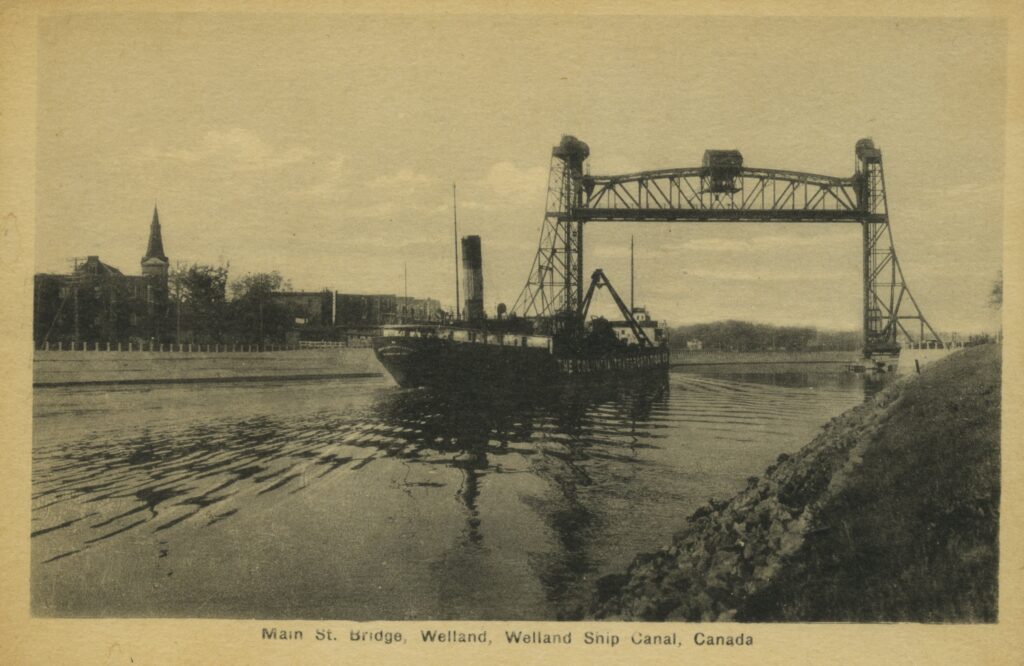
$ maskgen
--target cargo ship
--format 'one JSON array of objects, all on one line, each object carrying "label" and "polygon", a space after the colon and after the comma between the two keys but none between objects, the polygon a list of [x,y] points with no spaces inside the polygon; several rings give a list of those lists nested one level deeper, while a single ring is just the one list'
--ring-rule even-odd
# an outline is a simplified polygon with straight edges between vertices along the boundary
[{"label": "cargo ship", "polygon": [[613,375],[626,376],[668,369],[668,349],[619,352],[596,356],[585,356],[555,353],[554,339],[548,336],[521,336],[459,328],[389,327],[375,340],[374,347],[378,359],[401,387],[456,387],[476,384],[481,381],[522,388],[535,384],[550,384],[572,379],[606,379]]},{"label": "cargo ship", "polygon": [[[400,386],[451,389],[497,386],[521,390],[578,381],[611,381],[666,373],[671,360],[664,327],[650,317],[645,308],[633,308],[632,245],[631,254],[630,306],[623,301],[602,269],[594,270],[584,289],[582,240],[583,220],[573,214],[582,204],[582,193],[587,181],[583,167],[590,150],[583,142],[567,135],[553,150],[548,204],[538,252],[526,286],[510,312],[500,303],[493,318],[484,311],[481,237],[472,235],[461,238],[462,284],[459,280],[460,241],[453,186],[453,209],[456,263],[456,314],[447,323],[386,325],[372,341],[376,357]],[[605,289],[617,306],[620,318],[614,320],[588,316],[595,294]],[[460,304],[459,291],[466,295]]]},{"label": "cargo ship", "polygon": [[641,318],[624,309],[626,316],[621,322],[596,318],[587,323],[564,321],[557,331],[544,333],[534,330],[545,323],[513,317],[432,325],[397,325],[384,327],[372,342],[376,357],[401,387],[424,386],[454,388],[478,385],[483,383],[520,389],[566,381],[606,381],[667,371],[671,359],[663,327],[646,318],[644,311]]}]

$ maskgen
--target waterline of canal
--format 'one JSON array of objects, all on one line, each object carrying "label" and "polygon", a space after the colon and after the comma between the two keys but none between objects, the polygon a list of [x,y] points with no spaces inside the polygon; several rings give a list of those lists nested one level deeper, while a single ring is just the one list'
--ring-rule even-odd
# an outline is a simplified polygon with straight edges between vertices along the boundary
[{"label": "waterline of canal", "polygon": [[551,398],[462,396],[457,401],[422,390],[401,390],[379,380],[290,382],[194,387],[38,389],[34,401],[32,549],[32,601],[35,614],[61,616],[139,616],[370,619],[557,619],[581,601],[599,576],[623,569],[636,553],[657,549],[709,497],[728,497],[781,454],[802,447],[827,420],[862,401],[871,390],[861,376],[823,373],[746,374],[713,369],[672,373],[666,382],[565,392]]}]

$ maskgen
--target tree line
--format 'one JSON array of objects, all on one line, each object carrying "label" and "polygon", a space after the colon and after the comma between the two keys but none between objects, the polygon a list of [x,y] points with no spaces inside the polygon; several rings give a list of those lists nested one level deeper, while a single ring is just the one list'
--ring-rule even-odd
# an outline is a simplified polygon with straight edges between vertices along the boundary
[{"label": "tree line", "polygon": [[[735,320],[713,322],[681,326],[669,329],[671,348],[682,350],[687,349],[687,342],[699,340],[704,350],[723,351],[858,351],[864,346],[861,331],[837,331],[821,330],[814,327],[789,327]],[[989,290],[989,304],[993,309],[1001,310],[1003,299],[1003,277],[1001,269]],[[964,342],[968,344],[981,344],[996,339],[989,334],[971,335]]]},{"label": "tree line", "polygon": [[670,329],[670,346],[677,349],[687,349],[687,341],[700,341],[702,349],[714,351],[852,351],[860,349],[863,344],[861,333],[857,331],[826,331],[811,327],[791,327],[732,320],[681,326]]},{"label": "tree line", "polygon": [[275,291],[290,289],[290,284],[279,272],[250,273],[229,282],[228,268],[197,264],[177,266],[169,274],[168,286],[170,307],[168,328],[177,342],[206,344],[233,343],[282,343],[294,322],[294,312],[272,297]]}]

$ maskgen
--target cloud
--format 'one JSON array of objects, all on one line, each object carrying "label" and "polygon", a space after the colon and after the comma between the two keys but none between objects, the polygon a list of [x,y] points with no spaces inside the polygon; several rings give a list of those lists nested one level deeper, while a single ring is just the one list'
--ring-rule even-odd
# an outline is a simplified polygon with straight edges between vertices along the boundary
[{"label": "cloud", "polygon": [[1003,182],[999,180],[986,180],[984,181],[967,181],[942,187],[933,187],[919,188],[930,199],[939,199],[962,202],[989,201],[1003,190]]},{"label": "cloud", "polygon": [[499,198],[515,203],[543,205],[548,179],[548,170],[540,166],[521,168],[508,161],[503,161],[492,165],[482,182],[483,187]]},{"label": "cloud", "polygon": [[701,238],[687,240],[675,248],[665,248],[707,252],[760,254],[774,250],[794,249],[800,247],[820,248],[824,249],[828,248],[828,241],[819,234],[803,234],[796,236],[789,234],[781,235],[764,235],[745,238]]},{"label": "cloud", "polygon": [[717,238],[690,239],[682,244],[682,249],[710,252],[749,252],[753,250],[753,244],[748,240]]},{"label": "cloud", "polygon": [[[394,200],[421,197],[425,189],[436,186],[437,179],[425,174],[403,168],[393,173],[376,175],[368,179],[350,166],[344,155],[338,155],[320,164],[321,160],[314,160],[312,184],[294,191],[294,196],[327,199],[343,199],[346,206],[345,211],[349,217],[389,217],[403,210],[422,212],[425,207],[416,203],[397,205]],[[441,204],[434,204],[426,208],[435,210]]]},{"label": "cloud", "polygon": [[211,130],[206,132],[195,147],[180,149],[150,151],[148,155],[153,158],[192,163],[214,161],[219,162],[224,166],[240,171],[254,171],[277,168],[302,162],[312,157],[312,151],[306,147],[294,146],[281,150],[273,147],[252,131],[244,128],[234,128],[226,130]]},{"label": "cloud", "polygon": [[313,168],[316,175],[312,184],[294,191],[293,194],[299,196],[306,196],[316,198],[326,198],[343,194],[347,191],[347,180],[350,175],[345,155],[339,155],[327,160],[322,166],[318,166],[314,160]]},{"label": "cloud", "polygon": [[361,186],[353,188],[347,187],[357,176],[357,172],[347,167],[341,157],[332,162],[323,178],[305,192],[306,194],[327,196],[338,195],[344,202],[344,216],[349,219],[367,218],[374,219],[387,219],[410,215],[434,214],[446,210],[444,190],[440,189],[438,179],[429,175],[404,168],[395,172],[360,178]]},{"label": "cloud", "polygon": [[727,267],[706,269],[697,267],[685,269],[684,273],[691,278],[699,278],[717,281],[774,283],[781,282],[805,282],[812,279],[817,283],[825,282],[846,281],[850,276],[834,274],[816,275],[809,271],[805,271],[781,269],[775,266],[752,266],[732,269]]},{"label": "cloud", "polygon": [[347,217],[354,219],[363,218],[376,218],[380,219],[393,217],[398,213],[399,209],[393,201],[381,201],[379,202],[361,206],[355,206],[347,209]]},{"label": "cloud", "polygon": [[621,155],[613,154],[611,155],[603,155],[591,158],[589,163],[591,171],[594,175],[616,175],[636,173],[645,170],[632,160]]},{"label": "cloud", "polygon": [[393,174],[378,176],[370,180],[367,184],[370,187],[376,189],[413,189],[421,185],[429,184],[433,179],[426,175],[412,171],[408,169],[402,169]]}]

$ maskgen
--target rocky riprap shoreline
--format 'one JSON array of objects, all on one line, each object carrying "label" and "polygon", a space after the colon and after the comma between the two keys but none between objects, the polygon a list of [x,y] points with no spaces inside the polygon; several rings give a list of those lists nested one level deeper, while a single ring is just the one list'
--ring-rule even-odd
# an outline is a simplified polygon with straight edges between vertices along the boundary
[{"label": "rocky riprap shoreline", "polygon": [[596,597],[583,615],[590,618],[629,620],[724,621],[736,619],[746,600],[766,588],[805,541],[832,528],[815,522],[816,510],[825,504],[843,485],[848,474],[860,461],[861,455],[885,423],[906,384],[900,381],[879,392],[869,401],[831,420],[816,438],[794,455],[782,454],[761,478],[749,478],[747,488],[728,500],[708,502],[688,517],[686,527],[673,538],[672,545],[653,553],[637,556],[625,574],[606,576],[597,582]]}]

